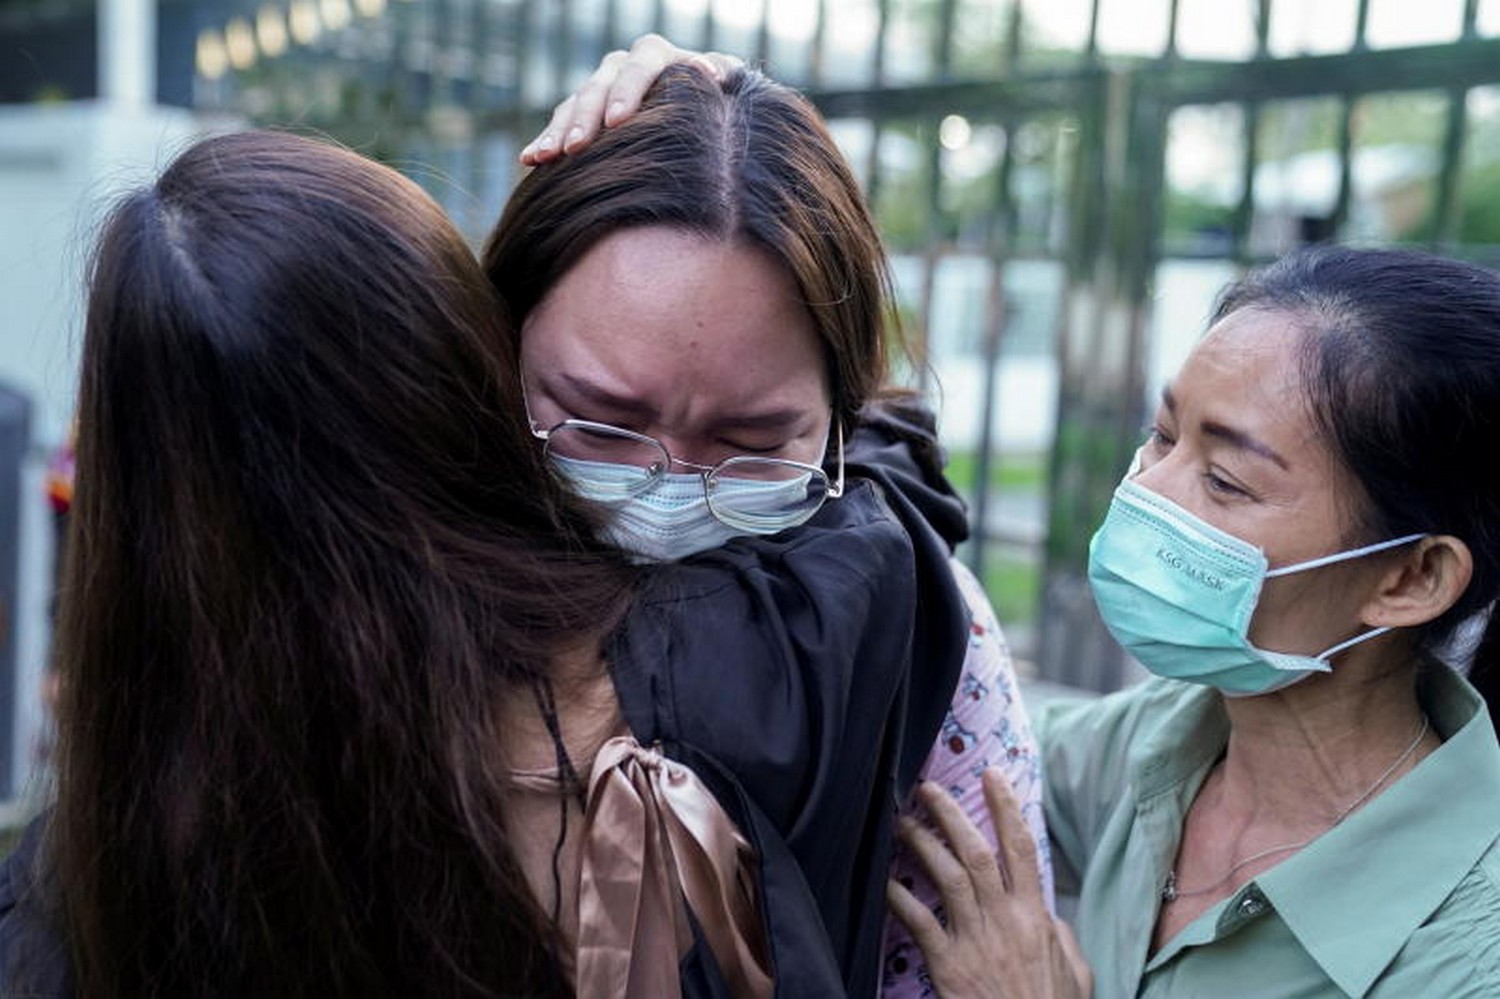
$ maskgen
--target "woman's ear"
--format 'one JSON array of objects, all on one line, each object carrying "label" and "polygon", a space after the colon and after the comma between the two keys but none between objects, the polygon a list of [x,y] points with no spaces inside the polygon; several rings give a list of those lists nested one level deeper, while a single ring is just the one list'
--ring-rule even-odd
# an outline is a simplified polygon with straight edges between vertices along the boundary
[{"label": "woman's ear", "polygon": [[1409,627],[1421,625],[1436,619],[1456,603],[1467,588],[1473,572],[1472,554],[1466,543],[1450,535],[1435,535],[1418,540],[1401,559],[1390,567],[1366,605],[1362,617],[1366,624],[1377,627]]}]

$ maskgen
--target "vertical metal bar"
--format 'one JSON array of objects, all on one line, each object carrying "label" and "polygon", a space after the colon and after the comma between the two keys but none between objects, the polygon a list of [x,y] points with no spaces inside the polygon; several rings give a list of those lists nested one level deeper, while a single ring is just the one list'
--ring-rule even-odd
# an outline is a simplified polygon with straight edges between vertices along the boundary
[{"label": "vertical metal bar", "polygon": [[1266,59],[1269,54],[1269,34],[1271,11],[1271,0],[1256,0],[1257,8],[1255,29],[1256,33],[1255,59]]},{"label": "vertical metal bar", "polygon": [[884,131],[882,119],[871,119],[871,137],[865,174],[866,179],[865,190],[866,201],[873,213],[877,207],[882,181],[881,158],[881,144]]},{"label": "vertical metal bar", "polygon": [[1450,248],[1459,242],[1461,237],[1462,207],[1460,193],[1467,128],[1467,89],[1455,87],[1449,91],[1446,127],[1443,144],[1443,155],[1435,208],[1435,241],[1441,247]]},{"label": "vertical metal bar", "polygon": [[[989,544],[990,500],[994,442],[994,415],[998,393],[999,367],[1008,313],[1004,282],[1005,265],[1010,246],[1014,209],[1010,188],[1013,159],[1012,143],[1007,141],[1002,151],[994,189],[991,222],[986,234],[986,248],[991,270],[986,314],[985,335],[982,348],[983,380],[978,451],[976,456],[972,522],[973,526],[969,563],[976,577],[984,581]],[[1007,118],[1005,125],[1008,136],[1016,122]]]},{"label": "vertical metal bar", "polygon": [[1338,142],[1339,184],[1336,201],[1331,214],[1329,238],[1336,238],[1346,222],[1352,198],[1352,157],[1355,98],[1345,93],[1341,98]]},{"label": "vertical metal bar", "polygon": [[919,306],[919,323],[916,343],[914,347],[918,364],[918,391],[925,395],[930,387],[931,375],[931,321],[937,270],[942,254],[939,245],[943,235],[941,202],[943,182],[942,151],[936,122],[928,122],[929,140],[926,168],[925,203],[923,270]]},{"label": "vertical metal bar", "polygon": [[1104,509],[1135,443],[1144,402],[1143,359],[1150,304],[1149,293],[1159,250],[1164,159],[1165,101],[1129,68],[1112,69],[1099,77],[1099,89],[1082,114],[1079,165],[1072,188],[1075,227],[1068,255],[1068,301],[1058,343],[1059,381],[1058,426],[1048,481],[1048,528],[1038,664],[1044,677],[1106,690],[1120,685],[1125,665],[1117,646],[1109,639],[1090,600],[1086,574],[1086,542]]},{"label": "vertical metal bar", "polygon": [[1232,219],[1233,257],[1241,265],[1248,263],[1251,255],[1250,236],[1254,220],[1255,194],[1255,176],[1259,158],[1261,106],[1256,100],[1243,104],[1243,158],[1241,164],[1242,191]]},{"label": "vertical metal bar", "polygon": [[[23,466],[30,442],[31,404],[27,396],[10,388],[0,387],[0,802],[12,798],[22,787],[28,767],[24,747],[18,746],[17,732],[22,698],[18,652],[20,546]],[[121,100],[131,99],[129,93],[118,95]],[[151,71],[154,86],[154,61]]]},{"label": "vertical metal bar", "polygon": [[877,0],[877,38],[873,53],[871,87],[877,89],[884,86],[886,63],[891,0]]},{"label": "vertical metal bar", "polygon": [[492,0],[471,0],[470,23],[461,43],[467,47],[469,79],[465,103],[470,122],[468,169],[465,182],[470,195],[469,203],[472,222],[468,230],[478,236],[489,226],[489,206],[485,204],[483,196],[487,174],[487,137],[481,125],[483,110],[488,103],[486,68],[489,44],[489,11]]},{"label": "vertical metal bar", "polygon": [[527,91],[533,47],[531,29],[534,22],[533,11],[536,0],[519,0],[515,9],[516,23],[513,35],[515,52],[514,64],[516,77],[515,86],[513,134],[522,142],[530,129],[529,98]]},{"label": "vertical metal bar", "polygon": [[599,47],[601,54],[623,46],[622,40],[618,39],[619,31],[619,6],[620,0],[606,0],[603,23],[601,27]]},{"label": "vertical metal bar", "polygon": [[770,0],[761,0],[759,21],[756,38],[754,58],[757,65],[764,67],[771,56]]},{"label": "vertical metal bar", "polygon": [[430,87],[427,109],[451,103],[452,85],[451,62],[449,48],[454,33],[454,0],[435,0],[432,16],[431,45],[432,58],[428,68]]},{"label": "vertical metal bar", "polygon": [[826,65],[825,50],[827,38],[827,29],[828,17],[827,0],[817,0],[814,30],[809,57],[809,85],[816,87],[822,85]]},{"label": "vertical metal bar", "polygon": [[1473,40],[1477,35],[1477,23],[1480,0],[1465,0],[1461,36],[1463,40]]},{"label": "vertical metal bar", "polygon": [[652,14],[652,27],[651,31],[657,34],[665,34],[666,30],[667,5],[665,0],[654,0],[654,4]]},{"label": "vertical metal bar", "polygon": [[700,34],[699,50],[712,50],[716,48],[717,25],[714,0],[706,0]]},{"label": "vertical metal bar", "polygon": [[486,68],[490,42],[490,18],[494,0],[472,0],[471,21],[464,40],[468,50],[470,71],[470,85],[468,93],[468,109],[477,121],[487,103],[487,75]]},{"label": "vertical metal bar", "polygon": [[1355,31],[1351,51],[1364,51],[1367,47],[1367,30],[1370,0],[1359,0],[1356,10]]},{"label": "vertical metal bar", "polygon": [[957,0],[940,0],[937,10],[937,20],[933,51],[934,65],[938,80],[946,80],[952,77],[953,42],[953,32],[956,19],[956,10]]},{"label": "vertical metal bar", "polygon": [[1178,33],[1180,8],[1180,0],[1169,0],[1167,38],[1163,56],[1168,59],[1175,58],[1178,53],[1177,37]]},{"label": "vertical metal bar", "polygon": [[554,62],[552,68],[552,93],[548,95],[548,100],[557,100],[570,91],[570,74],[573,44],[573,7],[572,0],[551,0],[555,8],[551,27],[553,34],[551,50],[553,54]]},{"label": "vertical metal bar", "polygon": [[1098,56],[1098,34],[1101,0],[1091,0],[1088,29],[1085,51],[1086,58],[1091,61]]},{"label": "vertical metal bar", "polygon": [[1024,41],[1024,0],[1011,0],[1010,14],[1005,49],[1005,62],[1002,70],[1006,73],[1014,73],[1018,70]]},{"label": "vertical metal bar", "polygon": [[98,0],[97,9],[99,95],[102,102],[125,108],[144,108],[154,103],[156,96],[157,46],[157,3],[153,0]]}]

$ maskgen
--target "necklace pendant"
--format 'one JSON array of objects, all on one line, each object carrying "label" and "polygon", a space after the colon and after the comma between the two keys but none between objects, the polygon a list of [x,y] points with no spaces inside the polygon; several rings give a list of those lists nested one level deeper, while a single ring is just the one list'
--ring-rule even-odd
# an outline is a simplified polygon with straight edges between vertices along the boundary
[{"label": "necklace pendant", "polygon": [[1170,903],[1176,901],[1178,894],[1176,879],[1176,874],[1175,869],[1169,871],[1161,892],[1161,898],[1163,902]]}]

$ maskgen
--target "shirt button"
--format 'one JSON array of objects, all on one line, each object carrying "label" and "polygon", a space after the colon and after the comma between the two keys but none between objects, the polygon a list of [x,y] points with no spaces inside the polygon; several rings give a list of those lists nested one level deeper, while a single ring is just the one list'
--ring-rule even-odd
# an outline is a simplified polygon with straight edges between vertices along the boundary
[{"label": "shirt button", "polygon": [[1241,916],[1247,918],[1257,916],[1263,912],[1266,906],[1265,902],[1258,897],[1251,895],[1247,895],[1241,899],[1238,905],[1238,911]]}]

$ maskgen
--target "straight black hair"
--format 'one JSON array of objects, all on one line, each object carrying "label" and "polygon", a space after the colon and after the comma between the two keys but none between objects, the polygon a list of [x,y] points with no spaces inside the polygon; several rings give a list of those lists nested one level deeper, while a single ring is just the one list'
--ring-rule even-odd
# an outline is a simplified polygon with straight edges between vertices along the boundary
[{"label": "straight black hair", "polygon": [[467,245],[433,201],[394,171],[319,141],[254,131],[207,140],[184,152],[153,186],[128,196],[109,219],[94,259],[82,362],[76,502],[59,614],[60,734],[58,799],[44,852],[83,997],[568,996],[570,989],[554,925],[530,889],[513,847],[499,706],[545,680],[555,656],[609,627],[629,598],[630,570],[593,541],[594,526],[546,471],[521,407],[516,359],[494,294]]}]

